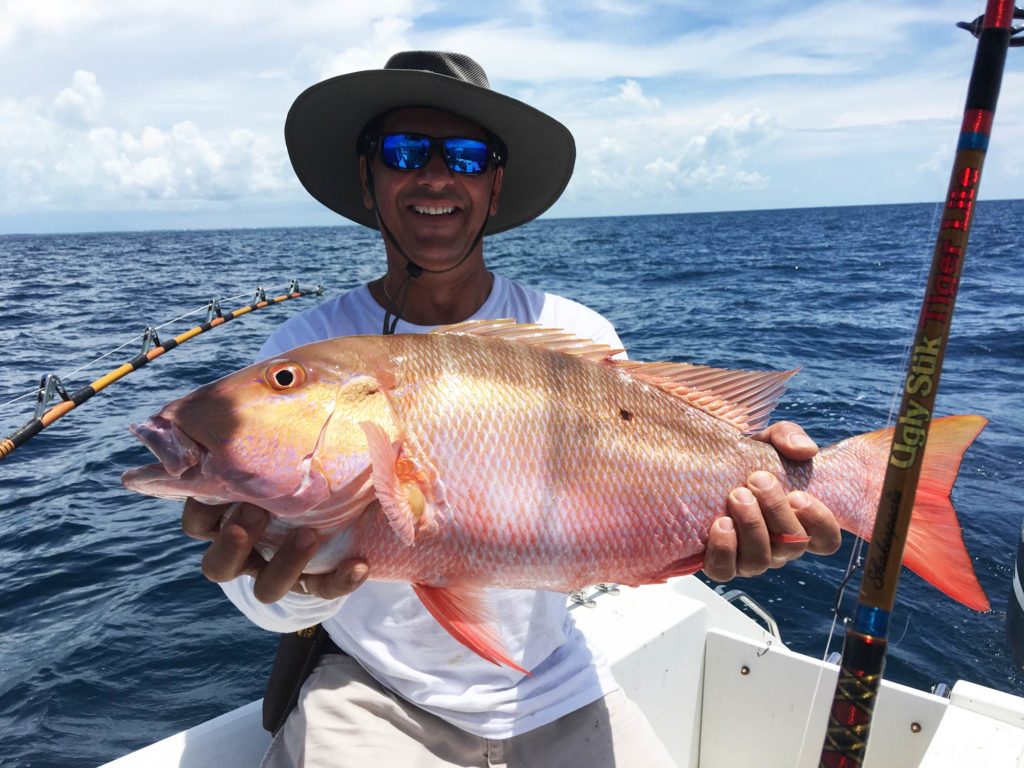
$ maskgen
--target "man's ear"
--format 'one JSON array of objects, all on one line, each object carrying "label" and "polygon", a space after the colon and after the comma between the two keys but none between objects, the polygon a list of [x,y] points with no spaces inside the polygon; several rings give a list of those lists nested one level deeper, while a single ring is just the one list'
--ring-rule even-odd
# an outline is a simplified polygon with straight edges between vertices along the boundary
[{"label": "man's ear", "polygon": [[374,206],[372,196],[369,189],[369,182],[367,168],[367,159],[365,155],[359,155],[359,170],[360,184],[362,192],[363,204],[369,210],[373,210]]},{"label": "man's ear", "polygon": [[489,213],[490,217],[496,215],[498,211],[498,202],[502,185],[504,168],[500,166],[496,169],[492,187]]}]

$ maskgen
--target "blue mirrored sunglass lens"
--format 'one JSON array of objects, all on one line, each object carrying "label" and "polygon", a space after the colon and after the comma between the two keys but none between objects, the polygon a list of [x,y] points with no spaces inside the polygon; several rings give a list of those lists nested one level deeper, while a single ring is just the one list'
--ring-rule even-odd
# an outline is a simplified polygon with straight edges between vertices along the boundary
[{"label": "blue mirrored sunglass lens", "polygon": [[456,138],[444,140],[446,165],[454,172],[468,174],[475,174],[483,172],[487,164],[488,149],[486,144],[477,140]]},{"label": "blue mirrored sunglass lens", "polygon": [[432,144],[428,138],[402,134],[384,136],[381,145],[381,154],[383,162],[390,167],[400,169],[418,169],[423,167],[429,159]]}]

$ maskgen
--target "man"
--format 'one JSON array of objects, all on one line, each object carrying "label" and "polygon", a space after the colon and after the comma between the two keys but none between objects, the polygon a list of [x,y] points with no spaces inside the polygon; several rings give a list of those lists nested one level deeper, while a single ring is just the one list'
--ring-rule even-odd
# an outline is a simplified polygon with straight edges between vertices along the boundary
[{"label": "man", "polygon": [[[342,653],[327,654],[305,684],[297,706],[271,747],[264,765],[671,766],[671,762],[640,711],[622,695],[603,658],[567,617],[564,596],[547,592],[490,590],[489,595],[512,659],[534,673],[530,676],[482,660],[447,634],[421,604],[408,585],[371,581],[373,563],[347,562],[330,574],[302,575],[305,566],[320,544],[313,530],[296,529],[268,562],[252,551],[268,519],[263,511],[246,507],[219,530],[221,509],[187,502],[182,525],[190,535],[211,540],[202,568],[257,625],[286,633],[321,622]],[[613,347],[622,345],[606,319],[577,303],[516,284],[485,268],[482,237],[532,220],[554,203],[568,182],[576,156],[572,136],[559,122],[520,102],[490,90],[484,72],[467,56],[432,52],[402,52],[382,69],[340,76],[315,85],[299,96],[289,114],[285,131],[290,157],[301,181],[315,198],[345,217],[382,231],[388,271],[379,279],[293,317],[274,333],[259,353],[264,359],[295,346],[339,335],[424,332],[439,325],[474,319],[509,317],[561,328]],[[773,476],[761,471],[728,497],[729,516],[717,520],[709,537],[705,573],[718,580],[755,574],[811,551],[827,554],[839,546],[839,528],[824,505],[803,493],[785,494]],[[812,457],[817,448],[797,426],[779,422],[763,434],[783,455],[797,460]],[[771,544],[769,532],[809,537],[807,544]]]}]

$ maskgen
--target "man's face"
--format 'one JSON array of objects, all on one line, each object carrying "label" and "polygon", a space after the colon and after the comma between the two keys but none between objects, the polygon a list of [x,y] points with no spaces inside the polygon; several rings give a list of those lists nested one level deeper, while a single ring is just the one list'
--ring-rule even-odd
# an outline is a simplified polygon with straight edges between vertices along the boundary
[{"label": "man's face", "polygon": [[[503,171],[490,164],[485,172],[478,175],[458,174],[447,168],[439,150],[435,147],[427,164],[419,170],[395,170],[383,165],[378,154],[370,159],[380,217],[410,258],[430,270],[444,269],[463,258],[488,217],[496,212]],[[379,130],[381,134],[401,132],[419,133],[434,138],[463,137],[487,140],[486,132],[476,124],[446,112],[429,108],[405,108],[388,114]],[[360,166],[364,189],[364,205],[372,210],[373,202],[366,187],[365,158],[361,158]]]}]

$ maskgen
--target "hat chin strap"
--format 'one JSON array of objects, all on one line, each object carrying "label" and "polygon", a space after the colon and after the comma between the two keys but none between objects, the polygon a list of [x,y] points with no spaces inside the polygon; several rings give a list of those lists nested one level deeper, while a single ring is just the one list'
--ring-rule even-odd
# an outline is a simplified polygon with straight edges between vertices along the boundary
[{"label": "hat chin strap", "polygon": [[[418,264],[406,253],[386,223],[380,210],[375,191],[375,185],[369,161],[366,168],[368,186],[375,214],[385,235],[399,253],[406,261],[405,269],[407,274],[396,293],[392,306],[386,307],[382,335],[393,335],[403,312],[411,280],[418,277],[425,272],[433,274],[442,274],[453,270],[462,265],[481,242],[488,220],[486,216],[470,247],[457,263],[444,269],[432,270]],[[493,195],[495,177],[492,174],[492,183],[490,199]]]}]

